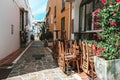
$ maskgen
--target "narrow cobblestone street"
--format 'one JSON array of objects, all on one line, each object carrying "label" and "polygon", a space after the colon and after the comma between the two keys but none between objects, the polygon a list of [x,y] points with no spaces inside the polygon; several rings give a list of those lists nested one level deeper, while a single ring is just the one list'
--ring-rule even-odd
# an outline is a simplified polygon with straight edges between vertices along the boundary
[{"label": "narrow cobblestone street", "polygon": [[47,47],[43,47],[43,45],[41,41],[37,41],[33,42],[31,46],[28,49],[21,57],[14,66],[14,67],[10,74],[9,73],[9,78],[6,80],[81,80],[79,76],[77,74],[73,74],[69,76],[68,76],[65,74],[60,70],[52,56],[51,52],[50,51]]}]

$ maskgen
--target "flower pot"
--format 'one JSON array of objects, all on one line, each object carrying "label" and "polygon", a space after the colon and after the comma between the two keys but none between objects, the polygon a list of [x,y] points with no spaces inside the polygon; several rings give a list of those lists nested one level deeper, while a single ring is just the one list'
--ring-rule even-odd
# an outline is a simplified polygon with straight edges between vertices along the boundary
[{"label": "flower pot", "polygon": [[94,63],[95,69],[98,79],[99,80],[120,80],[120,59],[110,60],[106,60],[99,56],[95,56],[94,59]]}]

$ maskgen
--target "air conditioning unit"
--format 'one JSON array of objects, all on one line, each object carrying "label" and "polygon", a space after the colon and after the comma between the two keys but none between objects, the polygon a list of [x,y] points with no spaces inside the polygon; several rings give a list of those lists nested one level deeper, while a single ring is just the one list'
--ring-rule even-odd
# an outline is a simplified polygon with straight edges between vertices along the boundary
[{"label": "air conditioning unit", "polygon": [[76,0],[65,0],[65,2],[74,2]]}]

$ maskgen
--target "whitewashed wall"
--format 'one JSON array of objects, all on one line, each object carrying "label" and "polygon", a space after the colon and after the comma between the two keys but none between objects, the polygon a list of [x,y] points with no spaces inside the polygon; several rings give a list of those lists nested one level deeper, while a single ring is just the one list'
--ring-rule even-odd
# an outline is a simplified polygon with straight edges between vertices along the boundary
[{"label": "whitewashed wall", "polygon": [[[28,23],[27,27],[28,31],[28,44],[31,40],[31,36],[33,33],[32,27],[33,17],[32,12],[30,7],[28,6],[27,10],[28,12]],[[28,4],[29,6],[29,3]]]},{"label": "whitewashed wall", "polygon": [[[0,59],[4,58],[5,57],[9,54],[13,52],[19,48],[19,16],[20,18],[19,13],[19,9],[13,1],[14,0],[1,0],[0,3]],[[11,32],[11,25],[15,26],[14,27],[14,32],[12,36]]]},{"label": "whitewashed wall", "polygon": [[[72,18],[74,21],[74,32],[79,32],[79,7],[82,0],[75,0],[72,4]],[[75,38],[75,37],[74,33],[72,33],[71,38],[73,41]]]},{"label": "whitewashed wall", "polygon": [[74,19],[74,32],[78,32],[79,30],[79,7],[82,0],[75,0],[75,2],[73,2],[72,9],[72,19]]},{"label": "whitewashed wall", "polygon": [[[28,0],[23,1],[25,0],[0,0],[0,60],[2,59],[11,53],[15,51],[20,48],[20,33],[19,35],[20,27],[20,10],[18,9],[22,8],[27,9],[25,10],[29,9],[29,4],[27,3],[26,5],[26,3]],[[14,28],[13,29],[13,34],[11,34],[11,26],[12,24]],[[32,16],[31,12],[30,15],[31,15],[30,18],[31,19],[30,22],[31,22],[32,18],[31,16]],[[31,23],[30,24],[29,22],[29,27],[31,27]]]},{"label": "whitewashed wall", "polygon": [[31,10],[29,10],[28,15],[29,18],[27,19],[29,19],[28,24],[28,44],[31,40],[31,35],[33,34],[32,25],[32,18],[33,20]]},{"label": "whitewashed wall", "polygon": [[17,3],[15,4],[17,4],[19,8],[24,8],[27,12],[28,10],[28,17],[29,21],[28,19],[28,25],[23,25],[27,27],[26,28],[28,33],[27,37],[28,35],[28,42],[27,42],[28,44],[31,40],[30,37],[32,33],[33,35],[32,28],[32,18],[33,20],[31,9],[29,3],[29,1],[27,0],[15,0],[13,1]]}]

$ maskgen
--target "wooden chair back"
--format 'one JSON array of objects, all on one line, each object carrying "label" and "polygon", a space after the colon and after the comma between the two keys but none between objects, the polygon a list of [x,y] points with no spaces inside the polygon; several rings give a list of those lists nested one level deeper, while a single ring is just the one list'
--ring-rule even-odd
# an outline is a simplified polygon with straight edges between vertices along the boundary
[{"label": "wooden chair back", "polygon": [[93,52],[93,48],[92,44],[90,44],[85,41],[86,42],[82,42],[82,45],[83,49],[82,47],[83,57],[82,70],[86,73],[90,75],[92,74],[93,77],[94,69],[94,62],[93,58],[94,56]]},{"label": "wooden chair back", "polygon": [[86,50],[88,54],[88,58],[89,64],[88,63],[89,67],[89,76],[90,74],[93,80],[95,75],[94,64],[94,55],[95,57],[94,51],[93,53],[94,48],[92,44],[87,43],[86,46]]},{"label": "wooden chair back", "polygon": [[93,56],[93,49],[92,44],[86,43],[86,52],[88,53],[88,57]]},{"label": "wooden chair back", "polygon": [[82,42],[82,48],[83,56],[83,60],[82,69],[84,72],[89,74],[89,53],[87,51],[87,42],[85,41],[86,42]]},{"label": "wooden chair back", "polygon": [[83,41],[79,40],[79,48],[80,60],[80,68],[82,68],[83,60],[83,51],[82,42]]},{"label": "wooden chair back", "polygon": [[79,46],[77,44],[76,39],[73,44],[73,53],[74,55],[78,55],[79,53]]},{"label": "wooden chair back", "polygon": [[71,53],[72,55],[73,51],[73,45],[71,39],[69,42],[69,53]]},{"label": "wooden chair back", "polygon": [[64,50],[64,46],[63,42],[58,41],[60,42],[58,42],[59,50],[59,55],[58,60],[58,64],[61,70],[66,71],[64,70],[65,68],[65,61]]}]

